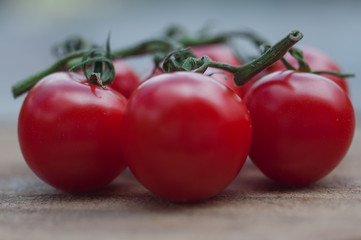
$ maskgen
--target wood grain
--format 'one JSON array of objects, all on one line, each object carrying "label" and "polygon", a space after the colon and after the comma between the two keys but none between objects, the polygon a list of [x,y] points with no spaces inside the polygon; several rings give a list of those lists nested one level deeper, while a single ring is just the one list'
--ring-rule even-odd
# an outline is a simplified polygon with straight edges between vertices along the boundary
[{"label": "wood grain", "polygon": [[18,146],[15,126],[2,124],[0,128],[0,146],[1,150],[0,167],[0,239],[159,239],[279,239],[361,239],[361,162],[359,158],[361,150],[361,128],[357,129],[353,144],[346,158],[329,176],[315,184],[301,188],[293,188],[282,186],[268,180],[248,161],[238,177],[224,192],[205,202],[194,204],[176,204],[165,201],[151,194],[136,181],[130,172],[126,171],[111,184],[100,191],[78,195],[67,194],[56,190],[42,182],[29,170],[22,157]]}]

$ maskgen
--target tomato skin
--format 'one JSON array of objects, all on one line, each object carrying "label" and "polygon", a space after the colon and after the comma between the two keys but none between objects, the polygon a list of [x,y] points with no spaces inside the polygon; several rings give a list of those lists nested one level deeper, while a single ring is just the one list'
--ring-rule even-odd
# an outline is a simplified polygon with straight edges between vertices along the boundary
[{"label": "tomato skin", "polygon": [[138,180],[153,193],[171,201],[180,202],[194,202],[204,200],[217,194],[230,184],[240,171],[247,157],[251,141],[251,124],[248,111],[240,98],[233,92],[222,84],[202,74],[185,72],[177,72],[170,74],[163,74],[152,78],[142,84],[130,98],[125,112],[122,124],[122,151],[130,169]]},{"label": "tomato skin", "polygon": [[[303,51],[303,56],[305,60],[310,67],[312,71],[323,71],[342,72],[340,68],[336,62],[330,57],[320,50],[312,47],[306,46],[302,46],[298,47]],[[329,74],[321,74],[321,75],[330,79],[339,85],[349,95],[349,89],[348,84],[346,79],[344,78]],[[282,62],[283,61],[278,61],[267,69],[269,73],[277,71],[282,71],[287,69]],[[298,66],[297,60],[288,53],[284,57],[291,65],[297,68]]]},{"label": "tomato skin", "polygon": [[338,85],[326,78],[315,74],[290,71],[280,71],[268,75],[254,84],[245,96],[245,102],[250,112],[253,126],[253,136],[250,157],[257,167],[268,177],[278,182],[289,185],[304,185],[312,183],[324,177],[336,167],[346,154],[351,144],[355,127],[355,116],[353,108],[348,96]]},{"label": "tomato skin", "polygon": [[84,76],[78,74],[61,72],[49,75],[36,84],[29,92],[22,106],[18,121],[18,134],[21,151],[28,165],[38,177],[52,186],[65,191],[74,192],[88,191],[96,189],[109,183],[124,170],[126,164],[119,150],[120,134],[120,125],[127,100],[121,95],[110,89],[105,90],[100,87],[88,84]]},{"label": "tomato skin", "polygon": [[137,75],[127,63],[123,60],[114,60],[113,63],[115,70],[115,77],[113,81],[109,86],[121,94],[128,99],[132,93],[138,86],[140,84],[140,80],[138,76]]}]

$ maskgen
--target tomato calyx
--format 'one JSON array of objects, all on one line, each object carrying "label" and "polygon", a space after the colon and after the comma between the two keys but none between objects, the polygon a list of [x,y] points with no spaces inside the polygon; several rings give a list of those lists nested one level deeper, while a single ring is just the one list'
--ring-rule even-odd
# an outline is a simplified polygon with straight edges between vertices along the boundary
[{"label": "tomato calyx", "polygon": [[[184,64],[185,64],[188,59],[196,59],[196,57],[192,51],[188,48],[184,48],[182,49],[178,49],[170,52],[164,59],[164,60],[161,71],[166,72],[172,72],[185,70]],[[189,69],[188,71],[192,70],[193,69]]]},{"label": "tomato calyx", "polygon": [[296,59],[298,64],[298,68],[296,68],[289,63],[284,57],[281,59],[287,70],[291,70],[300,72],[304,72],[316,74],[328,74],[343,78],[354,77],[355,75],[353,74],[345,73],[330,71],[313,71],[303,56],[303,52],[300,48],[293,47],[287,51],[291,54],[290,55]]},{"label": "tomato calyx", "polygon": [[78,64],[73,66],[69,71],[72,71],[77,68],[81,67],[81,68],[89,83],[100,86],[105,89],[104,85],[108,85],[112,83],[114,79],[115,75],[115,70],[112,62],[109,58],[110,50],[109,41],[107,45],[106,51],[100,48],[95,48],[90,50],[83,55],[82,61]]},{"label": "tomato calyx", "polygon": [[217,68],[231,72],[234,76],[234,81],[237,86],[241,86],[258,73],[265,69],[283,57],[291,47],[303,38],[303,34],[299,31],[296,30],[289,33],[287,36],[271,47],[267,48],[261,56],[242,66],[235,66],[213,61],[208,56],[204,56],[201,58],[195,58],[189,53],[189,49],[184,49],[173,51],[166,57],[162,67],[164,72],[185,71],[194,71],[200,73],[204,73],[208,67]]}]

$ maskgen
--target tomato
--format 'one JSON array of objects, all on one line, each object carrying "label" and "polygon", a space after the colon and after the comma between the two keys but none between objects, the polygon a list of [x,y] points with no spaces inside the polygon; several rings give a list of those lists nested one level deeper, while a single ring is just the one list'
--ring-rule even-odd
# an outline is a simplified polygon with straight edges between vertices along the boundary
[{"label": "tomato", "polygon": [[[200,58],[205,55],[209,56],[212,61],[220,62],[223,63],[236,66],[242,65],[242,63],[237,57],[232,49],[228,45],[224,44],[211,44],[207,45],[203,45],[195,46],[191,47],[192,52],[196,55],[196,57]],[[243,92],[241,88],[235,85],[233,78],[233,74],[224,70],[213,68],[208,68],[204,74],[212,74],[211,77],[224,84],[231,89],[241,97],[243,96]]]},{"label": "tomato", "polygon": [[[310,67],[312,71],[323,71],[342,72],[340,68],[336,62],[330,57],[320,50],[318,49],[306,46],[298,47],[303,51],[303,55],[304,59]],[[336,83],[349,94],[349,90],[346,78],[344,78],[329,74],[320,74],[330,79]],[[268,68],[268,72],[273,72],[282,70],[286,70],[286,68],[282,62],[283,61],[279,61],[275,63],[275,64]],[[285,55],[285,59],[293,66],[297,68],[298,66],[297,60],[288,53]]]},{"label": "tomato", "polygon": [[253,136],[250,154],[250,158],[265,175],[274,180],[287,185],[303,185],[312,183],[324,177],[336,167],[346,154],[352,141],[355,127],[355,114],[349,98],[345,91],[332,81],[322,76],[314,74],[294,71],[280,71],[265,76],[253,85],[247,93],[244,99],[251,116],[253,131]]},{"label": "tomato", "polygon": [[120,93],[127,98],[129,98],[133,91],[137,88],[140,83],[140,79],[137,75],[127,63],[123,60],[114,60],[113,63],[115,70],[115,77],[112,84],[109,86]]},{"label": "tomato", "polygon": [[247,157],[251,141],[251,124],[248,110],[240,98],[232,91],[224,85],[209,77],[198,73],[184,72],[177,72],[169,74],[163,74],[152,78],[140,85],[130,98],[125,111],[122,123],[122,141],[121,148],[130,170],[139,181],[153,193],[171,201],[180,202],[192,202],[204,200],[217,194],[230,184],[240,171]]},{"label": "tomato", "polygon": [[120,126],[127,100],[117,92],[87,83],[84,76],[74,73],[59,72],[49,75],[36,84],[29,92],[21,108],[18,121],[18,134],[21,151],[27,164],[39,178],[54,187],[65,191],[76,192],[94,190],[109,183],[122,172],[126,165],[120,151]]},{"label": "tomato", "polygon": [[210,44],[206,45],[191,46],[191,51],[199,58],[205,55],[209,56],[213,61],[221,62],[226,64],[233,65],[242,65],[242,63],[237,57],[232,49],[228,45],[224,44]]}]

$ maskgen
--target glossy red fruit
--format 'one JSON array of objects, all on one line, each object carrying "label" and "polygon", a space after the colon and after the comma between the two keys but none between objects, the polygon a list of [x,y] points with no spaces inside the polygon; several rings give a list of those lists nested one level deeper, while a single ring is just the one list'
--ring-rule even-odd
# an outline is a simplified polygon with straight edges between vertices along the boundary
[{"label": "glossy red fruit", "polygon": [[244,98],[252,119],[253,134],[250,157],[257,167],[268,177],[278,182],[289,185],[303,185],[312,183],[321,179],[331,172],[345,156],[351,144],[355,128],[355,116],[352,104],[346,92],[336,84],[327,78],[315,74],[292,71],[279,71],[268,75],[256,82],[249,90]]},{"label": "glossy red fruit", "polygon": [[181,202],[192,202],[204,200],[217,194],[229,185],[237,175],[242,167],[247,157],[251,141],[251,124],[248,111],[240,98],[227,87],[211,78],[201,74],[186,72],[177,72],[169,74],[162,74],[152,78],[140,85],[131,97],[126,108],[122,124],[122,151],[130,169],[138,180],[148,189],[155,194],[172,201]]},{"label": "glossy red fruit", "polygon": [[109,183],[125,169],[126,164],[119,149],[121,140],[120,129],[124,110],[127,102],[126,98],[113,90],[99,87],[88,83],[84,76],[74,73],[59,72],[49,75],[37,83],[29,92],[22,106],[18,121],[18,134],[21,151],[28,165],[39,178],[54,187],[66,191],[75,192],[90,191],[101,187]]}]

